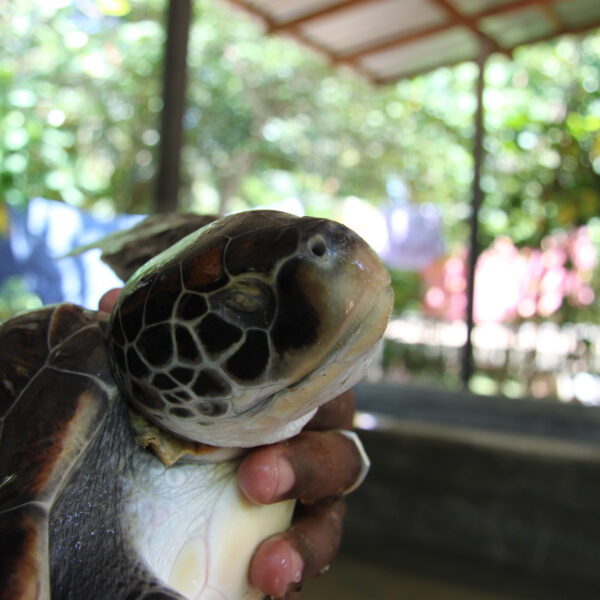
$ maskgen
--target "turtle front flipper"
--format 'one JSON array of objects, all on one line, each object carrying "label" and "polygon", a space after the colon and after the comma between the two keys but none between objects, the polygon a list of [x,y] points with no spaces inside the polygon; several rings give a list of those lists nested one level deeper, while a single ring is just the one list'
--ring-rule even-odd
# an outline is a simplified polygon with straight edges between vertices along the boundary
[{"label": "turtle front flipper", "polygon": [[51,507],[103,421],[111,397],[109,376],[103,341],[103,331],[95,314],[65,303],[20,316],[0,326],[0,600],[48,600],[50,596],[49,574],[48,520]]},{"label": "turtle front flipper", "polygon": [[48,555],[48,515],[42,507],[34,505],[28,505],[0,515],[0,600],[46,600],[50,599],[49,582]]}]

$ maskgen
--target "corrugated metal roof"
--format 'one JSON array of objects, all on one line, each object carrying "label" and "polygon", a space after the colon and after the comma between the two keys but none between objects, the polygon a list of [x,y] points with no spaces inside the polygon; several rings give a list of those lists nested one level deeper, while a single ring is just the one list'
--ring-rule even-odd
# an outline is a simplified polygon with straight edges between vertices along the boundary
[{"label": "corrugated metal roof", "polygon": [[285,32],[328,56],[331,62],[348,64],[373,81],[379,83],[390,82],[441,66],[478,58],[482,40],[491,51],[509,53],[517,46],[547,39],[567,33],[580,33],[600,26],[600,0],[299,0],[229,0],[231,4],[241,7],[261,19],[269,33]]}]

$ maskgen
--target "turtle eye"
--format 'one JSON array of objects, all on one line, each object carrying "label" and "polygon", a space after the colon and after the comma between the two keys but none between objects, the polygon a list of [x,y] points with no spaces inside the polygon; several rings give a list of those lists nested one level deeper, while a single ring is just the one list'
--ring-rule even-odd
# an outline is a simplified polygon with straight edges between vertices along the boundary
[{"label": "turtle eye", "polygon": [[327,244],[325,240],[322,235],[318,234],[310,238],[308,242],[308,248],[312,255],[319,259],[320,259],[326,256],[328,251]]},{"label": "turtle eye", "polygon": [[227,287],[215,293],[210,300],[211,310],[232,324],[243,327],[267,327],[272,320],[275,308],[275,302],[274,293],[266,282],[251,277],[233,279]]},{"label": "turtle eye", "polygon": [[239,280],[232,286],[225,291],[222,299],[224,304],[231,309],[243,312],[254,312],[264,309],[268,302],[269,297],[264,288],[266,287],[263,283],[258,280]]},{"label": "turtle eye", "polygon": [[264,298],[260,296],[238,291],[233,291],[228,296],[223,299],[224,304],[231,309],[243,312],[254,312],[264,307],[265,303]]}]

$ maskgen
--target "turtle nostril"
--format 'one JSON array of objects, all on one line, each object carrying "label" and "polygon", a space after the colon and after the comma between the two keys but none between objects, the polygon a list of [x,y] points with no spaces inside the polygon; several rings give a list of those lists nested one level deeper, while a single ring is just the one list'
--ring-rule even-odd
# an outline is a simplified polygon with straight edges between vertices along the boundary
[{"label": "turtle nostril", "polygon": [[327,252],[327,246],[325,240],[320,235],[316,235],[310,239],[308,243],[308,247],[311,253],[318,258],[324,257]]}]

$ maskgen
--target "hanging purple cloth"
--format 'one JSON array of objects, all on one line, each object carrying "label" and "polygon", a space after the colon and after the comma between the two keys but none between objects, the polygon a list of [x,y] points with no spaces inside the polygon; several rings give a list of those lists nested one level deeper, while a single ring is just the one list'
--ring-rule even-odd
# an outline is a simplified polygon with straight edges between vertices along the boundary
[{"label": "hanging purple cloth", "polygon": [[426,267],[444,253],[444,247],[441,231],[441,217],[437,207],[430,204],[416,204],[405,202],[394,206],[383,211],[387,230],[387,242],[380,252],[382,260],[389,266],[395,269],[417,271]]}]

